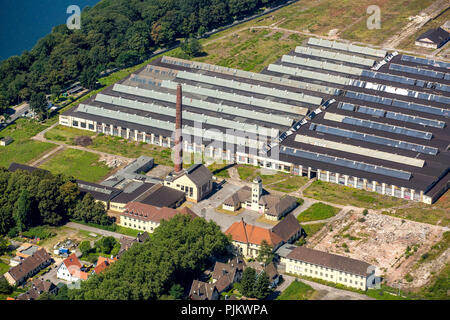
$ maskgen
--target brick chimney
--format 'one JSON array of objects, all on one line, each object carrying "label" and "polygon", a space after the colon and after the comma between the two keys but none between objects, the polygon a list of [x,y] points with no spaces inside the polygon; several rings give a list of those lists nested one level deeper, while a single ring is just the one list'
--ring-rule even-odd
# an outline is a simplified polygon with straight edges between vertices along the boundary
[{"label": "brick chimney", "polygon": [[174,172],[177,173],[181,171],[183,167],[182,162],[182,155],[183,157],[182,150],[182,91],[181,84],[177,84],[176,106],[176,110],[175,143],[174,150],[175,154],[174,159],[175,164],[174,165]]}]

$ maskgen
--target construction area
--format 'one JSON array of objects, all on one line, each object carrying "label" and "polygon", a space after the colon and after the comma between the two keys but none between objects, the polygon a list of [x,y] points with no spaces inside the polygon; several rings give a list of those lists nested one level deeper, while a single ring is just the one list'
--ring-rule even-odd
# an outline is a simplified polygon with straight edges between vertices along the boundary
[{"label": "construction area", "polygon": [[448,228],[406,220],[370,211],[366,215],[360,210],[342,210],[334,219],[308,240],[307,246],[315,249],[346,256],[368,262],[377,266],[377,275],[381,276],[389,286],[396,287],[400,284],[403,289],[408,288],[412,289],[421,287],[427,284],[433,275],[438,273],[444,266],[450,262],[450,250],[447,245],[439,245],[444,236],[444,232],[448,232]]}]

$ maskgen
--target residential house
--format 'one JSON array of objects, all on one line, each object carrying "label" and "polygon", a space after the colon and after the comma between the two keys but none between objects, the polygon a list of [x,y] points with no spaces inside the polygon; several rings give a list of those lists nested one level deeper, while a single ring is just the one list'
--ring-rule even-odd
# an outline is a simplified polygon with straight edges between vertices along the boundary
[{"label": "residential house", "polygon": [[439,48],[446,44],[449,41],[450,37],[450,33],[439,26],[438,28],[434,29],[427,30],[426,32],[422,34],[416,39],[415,44],[416,46],[420,46],[435,49]]},{"label": "residential house", "polygon": [[241,280],[244,268],[245,268],[245,263],[242,257],[238,256],[228,261],[228,263],[216,262],[212,276],[213,282],[218,292],[221,293],[228,290],[232,284]]},{"label": "residential house", "polygon": [[298,247],[293,245],[285,245],[275,252],[280,258],[280,263],[286,265],[286,272],[320,279],[351,287],[362,290],[366,290],[373,280],[375,272],[375,268],[366,262],[334,254],[308,248],[302,246]]},{"label": "residential house", "polygon": [[193,280],[190,291],[189,296],[190,300],[218,300],[219,298],[219,293],[215,285],[197,280]]},{"label": "residential house", "polygon": [[39,249],[30,256],[26,258],[19,264],[9,269],[4,275],[9,284],[13,286],[22,284],[25,281],[30,277],[34,275],[44,268],[51,264],[52,259],[45,249]]},{"label": "residential house", "polygon": [[236,211],[242,208],[258,212],[259,213],[264,214],[266,219],[273,220],[275,221],[280,219],[295,208],[298,204],[296,198],[287,195],[281,196],[273,195],[263,189],[261,177],[256,177],[252,183],[252,187],[245,186],[232,195],[223,202],[222,207],[225,210],[232,211]]},{"label": "residential house", "polygon": [[247,267],[248,267],[255,269],[258,277],[264,271],[265,271],[269,279],[270,283],[270,288],[274,288],[279,284],[280,278],[276,267],[274,263],[272,262],[266,265],[263,264],[255,261],[247,263]]},{"label": "residential house", "polygon": [[245,223],[243,219],[239,222],[234,222],[225,232],[226,235],[231,235],[232,239],[232,243],[235,250],[239,254],[241,254],[248,258],[255,258],[258,256],[261,244],[264,239],[274,250],[283,244],[283,239],[278,235],[271,230],[259,227]]},{"label": "residential house", "polygon": [[164,185],[171,188],[182,191],[186,194],[186,200],[197,203],[206,197],[212,192],[213,186],[212,180],[213,176],[211,172],[202,164],[195,164],[187,169],[183,169],[179,172],[174,171],[169,174],[164,181]]},{"label": "residential house", "polygon": [[34,300],[38,299],[40,295],[44,293],[55,294],[57,293],[58,289],[51,281],[47,280],[46,281],[39,279],[33,279],[31,282],[30,287],[27,292],[21,294],[14,300]]},{"label": "residential house", "polygon": [[94,274],[98,274],[102,272],[106,269],[113,263],[117,261],[117,258],[107,258],[100,256],[97,261],[96,265],[93,270],[92,273]]},{"label": "residential house", "polygon": [[74,252],[65,259],[63,261],[60,265],[57,270],[57,278],[71,282],[75,282],[79,280],[87,280],[89,276],[89,273],[85,272],[83,267],[81,263]]}]

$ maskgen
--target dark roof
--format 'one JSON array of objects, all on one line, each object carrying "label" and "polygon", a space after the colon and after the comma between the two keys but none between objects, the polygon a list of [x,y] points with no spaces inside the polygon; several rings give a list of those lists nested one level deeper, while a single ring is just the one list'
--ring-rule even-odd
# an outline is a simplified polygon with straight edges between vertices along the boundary
[{"label": "dark roof", "polygon": [[23,170],[28,172],[31,173],[38,170],[41,171],[49,173],[51,173],[47,170],[43,169],[18,163],[12,162],[9,167],[8,169],[10,172],[14,172],[18,170]]},{"label": "dark roof", "polygon": [[285,195],[281,197],[277,196],[270,195],[268,196],[263,196],[261,200],[263,200],[267,201],[267,214],[270,215],[278,217],[287,210],[295,205],[297,201],[297,199],[291,196],[287,195]]},{"label": "dark roof", "polygon": [[190,291],[189,296],[192,300],[212,300],[213,295],[214,291],[217,291],[215,285],[197,280],[193,280]]},{"label": "dark roof", "polygon": [[31,285],[30,289],[26,292],[19,295],[16,299],[17,300],[36,300],[42,293],[47,292],[47,293],[52,291],[57,288],[56,287],[50,280],[45,281],[38,279],[33,279],[31,283]]},{"label": "dark roof", "polygon": [[288,259],[291,259],[310,263],[316,265],[349,273],[363,276],[367,276],[368,272],[369,264],[363,261],[350,258],[325,252],[312,249],[301,246],[292,250],[287,256]]},{"label": "dark roof", "polygon": [[250,198],[251,194],[251,188],[248,186],[244,186],[244,187],[240,189],[229,197],[223,202],[223,204],[233,206],[235,206],[242,202],[244,202]]},{"label": "dark roof", "polygon": [[137,238],[139,242],[143,242],[148,239],[150,239],[150,237],[147,231],[143,232],[145,233],[139,233],[137,237]]},{"label": "dark roof", "polygon": [[[131,189],[129,193],[126,186],[122,192],[112,199],[111,200],[112,202],[125,204],[129,202],[133,201],[144,194],[147,191],[155,185],[152,183],[143,183],[132,191]],[[133,182],[131,183],[136,183],[137,185],[137,182]]]},{"label": "dark roof", "polygon": [[428,30],[419,36],[416,40],[417,41],[421,41],[425,39],[428,39],[434,43],[438,45],[439,45],[448,40],[450,36],[450,33],[439,27],[437,28]]},{"label": "dark roof", "polygon": [[284,242],[288,242],[288,241],[291,237],[299,232],[301,232],[302,228],[300,224],[296,218],[291,214],[287,214],[277,225],[272,228],[272,231],[283,239]]},{"label": "dark roof", "polygon": [[134,200],[141,203],[142,203],[159,207],[175,207],[176,203],[185,199],[185,193],[179,190],[174,189],[159,184],[152,187],[154,188],[149,189],[139,197]]},{"label": "dark roof", "polygon": [[234,282],[236,273],[243,271],[246,265],[242,257],[236,257],[231,259],[228,263],[216,262],[213,273],[212,277],[216,280],[215,285],[219,293],[223,291],[228,289],[230,285]]},{"label": "dark roof", "polygon": [[27,276],[31,272],[37,269],[41,265],[52,260],[50,256],[45,249],[40,249],[32,254],[30,257],[26,258],[18,265],[13,267],[8,271],[12,278],[17,282],[19,282]]},{"label": "dark roof", "polygon": [[213,176],[211,172],[202,164],[194,164],[186,170],[186,173],[191,180],[198,186],[204,185],[204,184],[210,182]]},{"label": "dark roof", "polygon": [[108,201],[112,199],[118,195],[122,192],[122,190],[115,188],[109,187],[94,183],[84,181],[80,180],[76,180],[79,188],[82,194],[90,193],[93,197],[95,199],[101,201]]},{"label": "dark roof", "polygon": [[264,269],[264,270],[268,276],[270,281],[271,281],[275,280],[278,276],[278,272],[276,267],[275,266],[273,262],[270,262]]}]

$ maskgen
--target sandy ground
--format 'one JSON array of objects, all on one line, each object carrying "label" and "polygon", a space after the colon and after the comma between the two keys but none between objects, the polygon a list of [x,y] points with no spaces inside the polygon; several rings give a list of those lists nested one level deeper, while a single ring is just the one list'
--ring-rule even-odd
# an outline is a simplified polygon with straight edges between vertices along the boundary
[{"label": "sandy ground", "polygon": [[[360,213],[352,211],[345,212],[341,211],[337,218],[316,234],[308,242],[308,246],[317,249],[365,261],[378,267],[377,274],[384,277],[388,285],[401,280],[404,286],[415,287],[421,287],[430,280],[431,272],[439,271],[450,259],[450,248],[436,259],[428,263],[416,264],[422,255],[430,250],[431,246],[441,240],[445,228],[406,220],[371,212],[365,217]],[[408,245],[412,250],[417,245],[417,251],[407,258],[405,254]],[[415,280],[408,284],[404,279],[409,272]],[[363,216],[365,221],[360,220]]]}]

